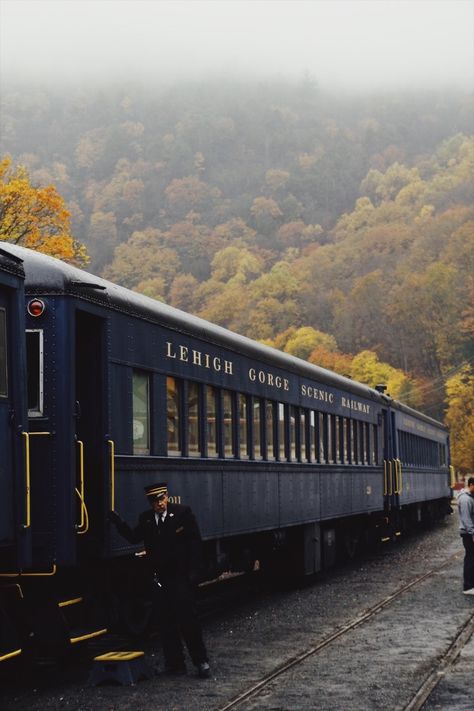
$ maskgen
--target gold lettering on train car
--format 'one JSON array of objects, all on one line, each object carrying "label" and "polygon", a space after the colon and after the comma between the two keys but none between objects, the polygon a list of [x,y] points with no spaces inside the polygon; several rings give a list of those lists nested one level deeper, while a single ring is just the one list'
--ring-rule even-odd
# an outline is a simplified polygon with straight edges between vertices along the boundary
[{"label": "gold lettering on train car", "polygon": [[179,495],[168,496],[168,501],[173,504],[181,504],[181,496]]},{"label": "gold lettering on train car", "polygon": [[332,404],[334,403],[334,394],[327,391],[323,389],[315,387],[316,386],[308,385],[303,383],[301,386],[301,394],[310,398]]},{"label": "gold lettering on train car", "polygon": [[262,384],[282,390],[289,391],[289,379],[279,376],[280,375],[275,376],[271,373],[263,370],[257,370],[253,367],[248,370],[248,376],[250,381],[255,382],[257,381]]},{"label": "gold lettering on train car", "polygon": [[370,405],[361,402],[357,400],[347,398],[343,396],[341,398],[341,406],[347,408],[354,412],[361,412],[366,414],[370,414]]},{"label": "gold lettering on train car", "polygon": [[213,356],[195,349],[191,349],[191,355],[188,347],[180,344],[175,348],[172,342],[166,342],[166,357],[170,359],[177,359],[182,362],[187,363],[191,362],[195,366],[208,369],[217,373],[223,370],[226,375],[233,375],[233,362],[229,360],[221,358],[220,356]]}]

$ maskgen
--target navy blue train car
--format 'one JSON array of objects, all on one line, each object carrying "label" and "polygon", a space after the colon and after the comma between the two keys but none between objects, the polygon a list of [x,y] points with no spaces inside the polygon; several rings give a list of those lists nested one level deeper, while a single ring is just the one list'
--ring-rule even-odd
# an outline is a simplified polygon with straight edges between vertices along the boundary
[{"label": "navy blue train car", "polygon": [[15,572],[31,565],[31,517],[29,489],[28,449],[29,445],[25,374],[26,370],[25,345],[24,293],[23,289],[24,275],[21,259],[9,252],[0,249],[0,571],[4,576],[4,584],[0,589],[0,662],[21,654],[21,641],[12,622],[22,593],[15,579]]},{"label": "navy blue train car", "polygon": [[143,487],[166,479],[173,499],[192,505],[205,539],[206,577],[212,577],[225,570],[251,570],[258,560],[261,568],[282,568],[282,561],[296,573],[311,574],[333,563],[337,542],[351,554],[363,537],[394,538],[408,524],[445,514],[450,498],[448,432],[442,424],[391,399],[388,395],[263,345],[43,255],[4,243],[1,249],[24,264],[26,301],[26,343],[28,358],[29,469],[30,473],[31,571],[60,578],[59,571],[94,566],[103,574],[108,560],[113,570],[139,550],[125,542],[107,522],[107,511],[113,509],[132,524],[146,505]]}]

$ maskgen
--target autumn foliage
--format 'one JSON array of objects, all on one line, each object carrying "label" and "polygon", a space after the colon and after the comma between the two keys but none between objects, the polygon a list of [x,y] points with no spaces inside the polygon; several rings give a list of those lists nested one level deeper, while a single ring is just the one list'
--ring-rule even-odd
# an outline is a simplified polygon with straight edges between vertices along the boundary
[{"label": "autumn foliage", "polygon": [[22,166],[12,169],[10,157],[5,157],[0,163],[0,239],[48,254],[72,263],[83,265],[88,261],[85,248],[76,241],[70,231],[70,214],[66,207],[63,199],[53,185],[37,188],[31,184],[27,170]]},{"label": "autumn foliage", "polygon": [[[472,96],[453,90],[449,92],[416,91],[342,97],[319,89],[315,83],[278,81],[240,84],[227,77],[225,82],[142,90],[132,86],[54,95],[44,89],[25,96],[11,91],[4,102],[2,147],[30,172],[2,163],[2,237],[70,259],[79,260],[61,195],[66,196],[74,234],[87,246],[93,272],[206,319],[373,386],[383,382],[392,396],[450,424],[454,466],[465,472],[472,466],[474,416],[466,389],[473,385],[462,369],[474,363],[474,149]],[[31,184],[58,187],[34,189]]]}]

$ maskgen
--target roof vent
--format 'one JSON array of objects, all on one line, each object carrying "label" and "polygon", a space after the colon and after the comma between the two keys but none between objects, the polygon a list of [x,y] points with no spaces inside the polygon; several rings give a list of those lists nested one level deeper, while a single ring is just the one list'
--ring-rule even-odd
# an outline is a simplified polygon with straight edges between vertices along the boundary
[{"label": "roof vent", "polygon": [[74,280],[70,280],[70,284],[75,287],[85,288],[87,289],[106,290],[106,286],[91,282],[86,282]]},{"label": "roof vent", "polygon": [[375,386],[375,390],[383,394],[386,391],[387,387],[386,385],[382,384],[378,384]]}]

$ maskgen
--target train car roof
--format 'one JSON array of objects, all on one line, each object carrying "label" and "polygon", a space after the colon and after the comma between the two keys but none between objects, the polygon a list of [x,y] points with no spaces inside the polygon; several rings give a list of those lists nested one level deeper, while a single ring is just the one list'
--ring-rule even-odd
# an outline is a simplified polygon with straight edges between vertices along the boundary
[{"label": "train car roof", "polygon": [[443,424],[365,385],[258,342],[158,301],[96,276],[47,255],[15,245],[0,242],[0,252],[11,255],[24,265],[26,293],[39,292],[44,295],[66,294],[107,307],[150,321],[230,349],[300,375],[304,375],[317,381],[385,405],[391,404],[442,429],[446,429]]},{"label": "train car roof", "polygon": [[[10,251],[0,247],[0,270],[16,276],[22,279],[24,279],[23,259]],[[12,245],[8,245],[9,247]]]}]

